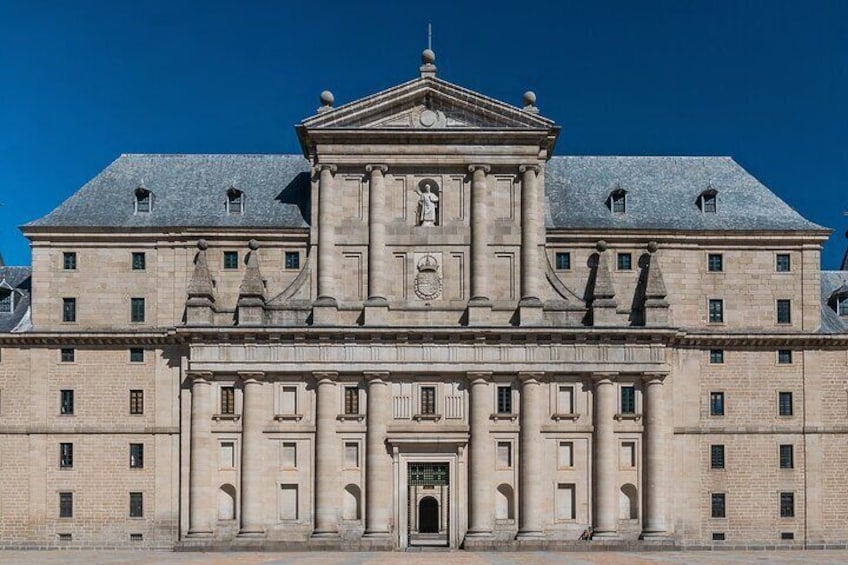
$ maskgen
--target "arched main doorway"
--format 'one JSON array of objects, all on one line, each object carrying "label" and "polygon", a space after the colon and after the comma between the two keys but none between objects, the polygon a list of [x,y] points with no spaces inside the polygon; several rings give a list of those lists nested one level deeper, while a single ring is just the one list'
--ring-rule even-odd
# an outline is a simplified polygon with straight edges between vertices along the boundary
[{"label": "arched main doorway", "polygon": [[439,506],[437,501],[434,497],[427,496],[420,500],[418,508],[418,533],[439,533]]}]

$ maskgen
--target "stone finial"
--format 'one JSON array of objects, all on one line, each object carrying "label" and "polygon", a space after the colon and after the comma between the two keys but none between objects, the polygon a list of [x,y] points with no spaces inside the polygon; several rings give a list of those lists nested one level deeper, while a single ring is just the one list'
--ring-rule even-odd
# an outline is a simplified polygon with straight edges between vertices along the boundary
[{"label": "stone finial", "polygon": [[423,51],[421,55],[422,64],[420,68],[421,76],[424,77],[435,77],[437,68],[435,64],[436,55],[433,50],[428,48]]},{"label": "stone finial", "polygon": [[598,260],[593,295],[594,301],[603,300],[612,300],[614,303],[615,289],[610,272],[606,254],[607,246],[606,242],[602,240],[597,243],[596,247],[598,250]]},{"label": "stone finial", "polygon": [[532,91],[527,90],[523,96],[523,101],[524,105],[523,110],[527,112],[536,114],[539,113],[539,109],[535,106],[537,98],[536,94]]},{"label": "stone finial", "polygon": [[650,254],[647,267],[647,275],[645,285],[645,325],[650,326],[663,326],[669,324],[669,304],[666,299],[667,293],[659,261],[658,248],[657,242],[648,242],[647,249]]},{"label": "stone finial", "polygon": [[203,251],[207,250],[209,245],[208,244],[207,240],[203,239],[199,239],[196,245],[199,250]]},{"label": "stone finial", "polygon": [[244,297],[257,297],[264,298],[265,290],[259,265],[258,248],[258,242],[252,239],[249,245],[251,250],[248,254],[246,262],[246,267],[245,275],[240,286],[239,295],[240,300]]},{"label": "stone finial", "polygon": [[331,110],[333,106],[334,102],[334,96],[331,91],[327,90],[323,90],[320,95],[320,101],[321,105],[317,110],[319,113]]},{"label": "stone finial", "polygon": [[205,239],[200,239],[197,244],[198,250],[195,258],[193,275],[188,287],[188,292],[189,298],[206,298],[214,303],[214,290],[210,273],[208,267],[206,252],[208,248],[208,244]]},{"label": "stone finial", "polygon": [[260,246],[259,242],[255,239],[251,239],[248,243],[248,247],[253,251],[256,251],[259,247]]}]

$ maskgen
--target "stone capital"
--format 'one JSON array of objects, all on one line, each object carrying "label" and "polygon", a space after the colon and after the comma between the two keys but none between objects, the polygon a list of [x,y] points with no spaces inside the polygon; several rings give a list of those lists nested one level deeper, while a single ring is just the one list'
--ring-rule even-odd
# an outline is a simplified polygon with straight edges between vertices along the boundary
[{"label": "stone capital", "polygon": [[376,385],[380,384],[387,385],[390,374],[388,371],[364,371],[363,375],[367,382],[369,386],[372,384]]},{"label": "stone capital", "polygon": [[384,164],[367,164],[365,167],[366,172],[374,174],[379,172],[383,174],[388,171],[388,165]]},{"label": "stone capital", "polygon": [[467,372],[466,376],[468,380],[471,385],[487,384],[490,380],[493,373],[490,371],[474,371],[472,372]]},{"label": "stone capital", "polygon": [[324,372],[313,372],[312,375],[318,382],[318,385],[325,385],[329,384],[336,385],[336,381],[338,378],[338,372],[332,371],[328,371]]},{"label": "stone capital", "polygon": [[664,380],[669,374],[665,372],[647,372],[642,374],[641,378],[643,382],[646,386],[651,385],[660,385],[664,384]]},{"label": "stone capital", "polygon": [[524,173],[530,171],[534,172],[537,176],[541,171],[540,166],[536,164],[525,164],[519,166],[519,172]]},{"label": "stone capital", "polygon": [[261,371],[239,371],[236,373],[241,380],[242,380],[244,384],[252,384],[261,383],[265,378],[265,373]]},{"label": "stone capital", "polygon": [[522,382],[522,385],[539,384],[541,380],[546,374],[542,371],[527,371],[523,372],[519,372],[518,375],[519,380]]},{"label": "stone capital", "polygon": [[589,376],[595,385],[608,384],[612,384],[619,375],[619,372],[597,372]]},{"label": "stone capital", "polygon": [[491,171],[491,167],[489,165],[481,164],[471,164],[468,168],[469,172],[474,173],[478,171],[482,171],[482,172],[487,174]]},{"label": "stone capital", "polygon": [[334,174],[336,173],[338,168],[337,165],[331,164],[318,164],[317,166],[316,164],[316,169],[320,172],[325,170],[329,170],[330,172]]},{"label": "stone capital", "polygon": [[209,371],[193,371],[191,370],[186,372],[187,378],[191,380],[192,384],[211,384],[211,380],[213,376],[213,373]]}]

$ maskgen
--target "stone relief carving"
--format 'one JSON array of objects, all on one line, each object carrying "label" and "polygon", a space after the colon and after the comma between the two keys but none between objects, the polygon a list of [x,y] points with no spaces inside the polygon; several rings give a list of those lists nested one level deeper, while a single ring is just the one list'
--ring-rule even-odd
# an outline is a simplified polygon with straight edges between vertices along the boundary
[{"label": "stone relief carving", "polygon": [[442,292],[442,278],[439,272],[439,263],[436,257],[431,254],[423,254],[416,262],[416,267],[418,272],[414,280],[414,290],[416,295],[423,300],[432,300],[440,297]]},{"label": "stone relief carving", "polygon": [[438,184],[434,181],[430,179],[425,179],[419,183],[417,191],[418,196],[417,225],[422,226],[432,226],[438,224],[438,205],[439,199],[438,194]]}]

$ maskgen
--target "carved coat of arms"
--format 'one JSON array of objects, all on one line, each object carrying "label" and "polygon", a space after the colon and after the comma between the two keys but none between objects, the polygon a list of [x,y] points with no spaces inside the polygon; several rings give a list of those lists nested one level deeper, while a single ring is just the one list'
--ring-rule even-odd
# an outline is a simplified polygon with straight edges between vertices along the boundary
[{"label": "carved coat of arms", "polygon": [[417,268],[418,272],[414,280],[414,290],[416,295],[423,300],[430,300],[438,298],[441,294],[442,290],[442,279],[439,273],[439,265],[437,259],[432,255],[429,254],[424,256],[418,261]]}]

